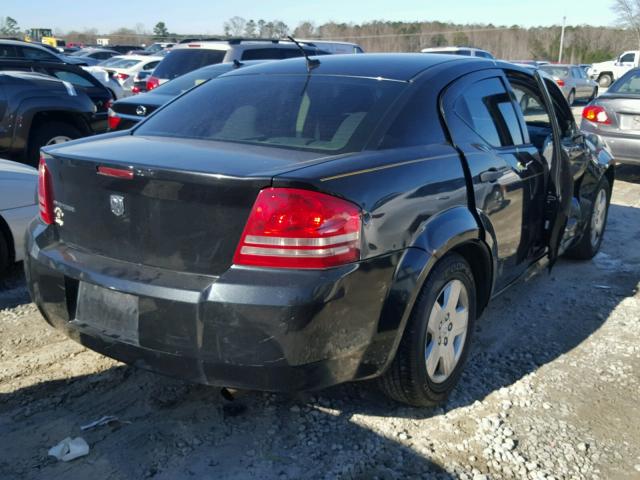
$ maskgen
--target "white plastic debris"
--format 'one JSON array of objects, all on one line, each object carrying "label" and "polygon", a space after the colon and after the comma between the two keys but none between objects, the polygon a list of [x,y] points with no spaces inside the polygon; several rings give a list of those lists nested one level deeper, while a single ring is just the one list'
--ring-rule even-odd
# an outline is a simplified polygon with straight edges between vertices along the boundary
[{"label": "white plastic debris", "polygon": [[118,421],[118,418],[114,416],[104,416],[97,420],[82,426],[79,428],[83,431],[91,429],[100,426],[107,425],[112,422]]},{"label": "white plastic debris", "polygon": [[58,444],[50,449],[49,448],[48,455],[53,456],[57,459],[67,462],[86,455],[89,453],[89,446],[83,438],[79,437],[73,438],[67,437]]}]

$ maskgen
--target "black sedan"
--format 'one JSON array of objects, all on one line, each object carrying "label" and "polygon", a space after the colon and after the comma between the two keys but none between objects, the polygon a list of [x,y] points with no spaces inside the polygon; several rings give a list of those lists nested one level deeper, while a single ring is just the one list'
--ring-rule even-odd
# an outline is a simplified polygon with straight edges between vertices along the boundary
[{"label": "black sedan", "polygon": [[125,98],[114,102],[109,112],[109,130],[122,130],[130,128],[160,107],[182,93],[211,79],[242,67],[256,65],[265,61],[251,61],[222,63],[208,66],[195,70],[162,85],[149,92]]},{"label": "black sedan", "polygon": [[[40,218],[32,223],[26,238],[28,290],[48,322],[87,347],[129,363],[206,384],[276,391],[316,389],[342,382],[379,377],[382,388],[394,399],[414,405],[431,405],[444,399],[459,379],[476,321],[494,295],[564,253],[583,260],[593,257],[602,243],[614,174],[609,155],[596,138],[581,136],[564,97],[553,81],[511,64],[481,59],[415,54],[368,54],[285,60],[234,71],[191,90],[131,130],[44,148],[40,168]],[[515,100],[525,93],[529,100],[524,113]]]}]

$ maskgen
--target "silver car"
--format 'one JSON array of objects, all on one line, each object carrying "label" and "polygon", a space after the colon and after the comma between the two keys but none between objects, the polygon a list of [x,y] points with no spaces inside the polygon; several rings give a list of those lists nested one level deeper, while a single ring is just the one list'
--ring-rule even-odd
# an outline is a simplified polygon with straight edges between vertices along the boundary
[{"label": "silver car", "polygon": [[594,133],[599,135],[606,143],[617,162],[640,165],[640,68],[635,68],[626,73],[619,79],[604,93],[585,107],[582,114],[581,130],[586,133]]},{"label": "silver car", "polygon": [[543,65],[538,68],[545,72],[554,79],[562,91],[569,104],[572,106],[577,99],[590,101],[598,95],[598,84],[593,80],[589,79],[585,71],[577,65]]},{"label": "silver car", "polygon": [[36,193],[38,174],[37,170],[29,166],[23,164],[0,159],[0,278],[10,265],[23,259],[24,255],[23,239],[27,226],[36,216],[38,212]]}]

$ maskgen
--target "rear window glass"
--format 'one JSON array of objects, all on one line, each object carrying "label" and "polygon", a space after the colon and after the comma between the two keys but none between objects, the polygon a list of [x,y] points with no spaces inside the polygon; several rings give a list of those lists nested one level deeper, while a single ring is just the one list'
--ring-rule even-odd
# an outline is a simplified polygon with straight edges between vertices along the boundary
[{"label": "rear window glass", "polygon": [[543,66],[542,66],[539,69],[553,76],[558,77],[567,77],[569,74],[569,69],[566,67]]},{"label": "rear window glass", "polygon": [[608,91],[616,93],[622,93],[638,95],[640,94],[640,70],[636,71],[630,72],[622,77],[611,86]]},{"label": "rear window glass", "polygon": [[113,68],[117,68],[126,69],[131,68],[142,62],[141,60],[127,59],[120,59],[116,61],[108,64],[106,63],[111,61],[109,60],[101,63],[100,66],[107,66]]},{"label": "rear window glass", "polygon": [[370,133],[384,115],[387,109],[405,87],[404,83],[369,79],[306,75],[276,76],[234,76],[213,80],[178,99],[140,125],[134,134],[200,139],[324,152],[343,153],[362,150],[367,143]]},{"label": "rear window glass", "polygon": [[172,79],[199,68],[208,65],[221,63],[227,51],[223,50],[197,49],[178,49],[170,52],[160,63],[153,74],[158,78],[165,79]]},{"label": "rear window glass", "polygon": [[154,89],[154,94],[159,94],[171,96],[176,96],[183,93],[188,90],[203,83],[211,78],[215,78],[234,69],[233,63],[225,63],[213,66],[205,67],[186,74],[162,85]]}]

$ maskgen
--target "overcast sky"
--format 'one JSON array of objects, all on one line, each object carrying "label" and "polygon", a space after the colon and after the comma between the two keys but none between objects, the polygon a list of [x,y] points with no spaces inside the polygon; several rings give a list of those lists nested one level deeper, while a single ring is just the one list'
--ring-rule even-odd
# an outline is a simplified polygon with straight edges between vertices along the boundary
[{"label": "overcast sky", "polygon": [[0,0],[0,16],[10,16],[16,19],[22,29],[37,27],[66,30],[96,28],[103,34],[122,26],[132,28],[140,22],[149,31],[159,21],[164,21],[170,31],[177,33],[222,33],[223,22],[234,15],[249,19],[282,20],[293,29],[300,21],[310,20],[317,24],[329,21],[360,23],[371,20],[419,21],[449,21],[460,23],[474,22],[526,26],[561,24],[563,15],[567,15],[567,24],[613,25],[616,18],[610,8],[611,0],[460,0],[452,2],[444,0],[374,0],[363,1],[327,0],[316,1],[288,0],[199,1],[155,0],[142,1],[117,0]]}]

